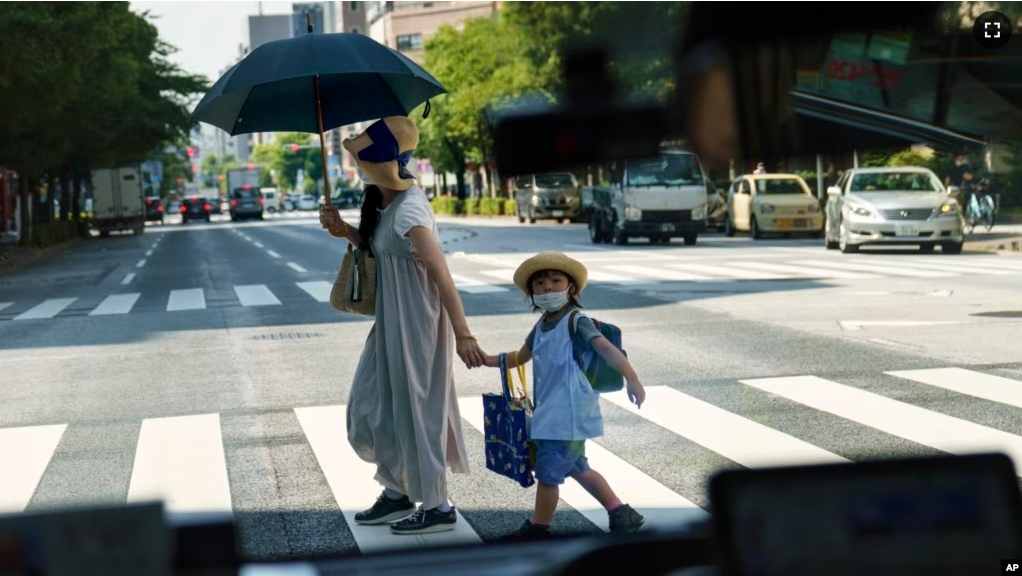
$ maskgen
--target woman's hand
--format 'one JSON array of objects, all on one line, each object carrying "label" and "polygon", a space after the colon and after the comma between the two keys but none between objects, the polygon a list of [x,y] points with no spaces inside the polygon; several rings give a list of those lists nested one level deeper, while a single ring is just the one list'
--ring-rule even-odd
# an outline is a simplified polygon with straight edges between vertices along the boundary
[{"label": "woman's hand", "polygon": [[320,207],[319,213],[321,225],[325,228],[332,228],[337,229],[342,228],[344,223],[340,216],[338,208],[331,205],[324,205]]},{"label": "woman's hand", "polygon": [[466,366],[470,369],[486,365],[486,355],[474,339],[464,338],[466,339],[456,339],[456,348],[458,356],[462,359]]}]

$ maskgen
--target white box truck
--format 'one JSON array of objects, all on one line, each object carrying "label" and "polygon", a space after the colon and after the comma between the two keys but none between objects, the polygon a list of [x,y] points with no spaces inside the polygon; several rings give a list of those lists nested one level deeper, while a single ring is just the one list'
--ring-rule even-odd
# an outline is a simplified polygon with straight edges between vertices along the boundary
[{"label": "white box truck", "polygon": [[96,169],[91,171],[93,206],[93,214],[92,227],[104,238],[112,231],[131,231],[137,234],[143,234],[145,227],[145,209],[144,186],[141,165]]}]

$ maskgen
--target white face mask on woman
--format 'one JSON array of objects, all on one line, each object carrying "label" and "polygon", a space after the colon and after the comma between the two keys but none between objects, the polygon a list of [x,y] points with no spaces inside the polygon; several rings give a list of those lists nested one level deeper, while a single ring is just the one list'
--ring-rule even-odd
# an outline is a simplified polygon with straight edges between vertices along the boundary
[{"label": "white face mask on woman", "polygon": [[539,307],[548,313],[552,313],[557,311],[564,307],[568,302],[568,290],[543,294],[537,294],[533,296],[533,302]]}]

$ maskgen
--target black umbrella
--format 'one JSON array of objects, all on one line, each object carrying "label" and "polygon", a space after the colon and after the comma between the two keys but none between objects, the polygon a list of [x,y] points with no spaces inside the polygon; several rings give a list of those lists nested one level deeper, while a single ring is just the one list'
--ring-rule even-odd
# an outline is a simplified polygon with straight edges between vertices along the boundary
[{"label": "black umbrella", "polygon": [[[390,116],[405,116],[423,102],[427,103],[423,118],[429,114],[429,98],[447,92],[443,85],[406,56],[363,35],[354,33],[312,34],[311,15],[308,19],[308,35],[270,42],[258,47],[226,72],[207,93],[193,111],[191,118],[220,128],[232,135],[260,132],[298,131],[319,134],[324,175],[326,171],[325,131],[358,122]],[[328,178],[324,177],[326,202],[330,202]]]}]

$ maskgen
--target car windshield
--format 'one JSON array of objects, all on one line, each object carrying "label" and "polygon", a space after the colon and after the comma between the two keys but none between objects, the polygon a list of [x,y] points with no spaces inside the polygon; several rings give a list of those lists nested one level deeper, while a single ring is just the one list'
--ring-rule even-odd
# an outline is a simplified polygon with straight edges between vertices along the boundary
[{"label": "car windshield", "polygon": [[560,188],[577,187],[578,183],[574,175],[569,173],[551,173],[547,174],[539,174],[535,175],[535,183],[537,188]]},{"label": "car windshield", "polygon": [[232,197],[238,199],[245,199],[254,198],[256,193],[250,189],[237,188],[232,191]]},{"label": "car windshield", "polygon": [[853,177],[850,188],[850,192],[902,192],[906,191],[919,192],[940,192],[941,188],[938,182],[930,174],[919,172],[879,172],[858,174]]},{"label": "car windshield", "polygon": [[629,161],[627,165],[627,177],[626,186],[667,186],[700,185],[704,183],[703,175],[697,157],[691,154],[663,153],[659,157],[651,159]]},{"label": "car windshield", "polygon": [[802,195],[809,193],[799,180],[794,178],[788,179],[757,179],[755,182],[757,194],[764,195],[797,194]]}]

